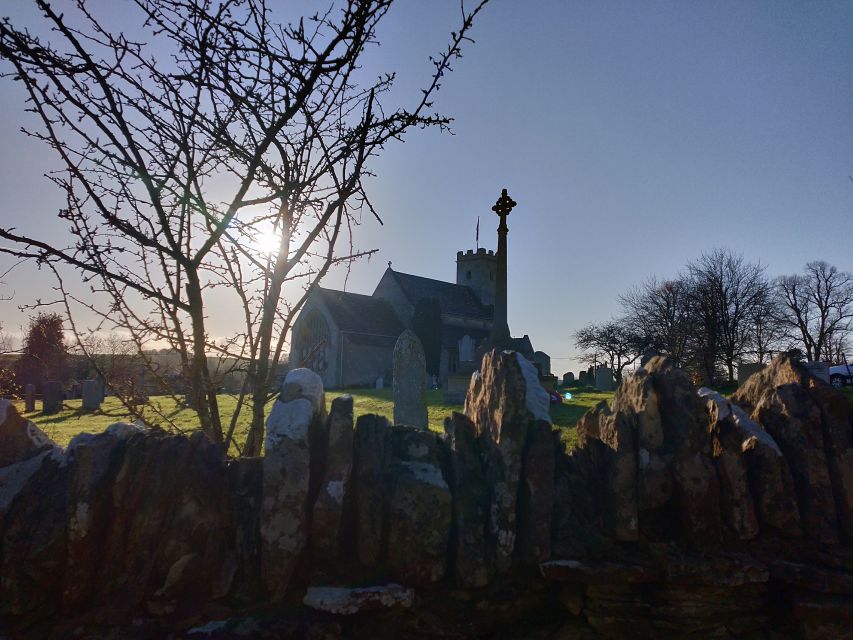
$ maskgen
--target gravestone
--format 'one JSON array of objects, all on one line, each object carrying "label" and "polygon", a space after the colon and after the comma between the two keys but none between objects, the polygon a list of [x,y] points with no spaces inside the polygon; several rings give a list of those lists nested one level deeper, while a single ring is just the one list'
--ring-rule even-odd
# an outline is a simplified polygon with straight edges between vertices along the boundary
[{"label": "gravestone", "polygon": [[47,381],[42,384],[43,407],[41,412],[46,415],[57,413],[62,409],[62,384],[58,381]]},{"label": "gravestone", "polygon": [[393,354],[393,387],[394,409],[394,425],[407,425],[424,429],[428,428],[428,417],[426,401],[426,367],[424,351],[420,341],[415,333],[409,329],[401,334],[396,343]]},{"label": "gravestone", "polygon": [[590,384],[589,376],[587,370],[580,370],[578,378],[578,382],[579,386],[586,386]]},{"label": "gravestone", "polygon": [[103,396],[100,384],[98,380],[84,380],[81,384],[82,409],[88,411],[94,411],[99,409],[103,399]]},{"label": "gravestone", "polygon": [[574,372],[566,372],[563,376],[563,385],[568,386],[574,384],[575,380]]},{"label": "gravestone", "polygon": [[384,387],[384,377],[380,376],[376,378],[375,383],[375,388],[378,389],[383,389]]},{"label": "gravestone", "polygon": [[470,382],[471,374],[455,374],[448,377],[445,391],[443,395],[443,400],[445,404],[464,404]]},{"label": "gravestone", "polygon": [[35,385],[30,383],[25,385],[24,389],[25,405],[25,412],[28,413],[35,411]]},{"label": "gravestone", "polygon": [[612,391],[615,387],[611,369],[605,366],[598,366],[595,370],[594,386],[600,391]]}]

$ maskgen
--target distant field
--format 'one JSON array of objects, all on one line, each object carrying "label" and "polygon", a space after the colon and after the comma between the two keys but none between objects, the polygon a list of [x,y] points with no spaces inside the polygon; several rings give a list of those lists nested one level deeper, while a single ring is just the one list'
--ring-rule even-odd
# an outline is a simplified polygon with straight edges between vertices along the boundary
[{"label": "distant field", "polygon": [[[81,400],[65,400],[63,412],[49,416],[42,415],[40,401],[36,403],[36,412],[24,415],[35,423],[60,445],[66,446],[73,436],[81,432],[98,433],[114,422],[131,420],[129,414],[116,398],[108,397],[102,405],[101,409],[95,412],[81,411]],[[611,400],[613,393],[588,392],[580,391],[573,394],[572,400],[551,407],[551,414],[554,425],[563,429],[564,441],[573,446],[576,441],[575,424],[586,411],[602,400]],[[355,416],[373,413],[392,419],[393,415],[392,390],[354,389],[345,391],[330,391],[326,393],[327,407],[337,396],[347,393],[353,396]],[[191,432],[197,428],[198,419],[194,410],[178,407],[172,398],[165,396],[154,396],[149,401],[150,407],[168,418],[182,431]],[[439,432],[443,432],[443,421],[454,411],[462,411],[462,405],[445,404],[442,399],[443,391],[428,391],[427,396],[430,429]],[[248,407],[243,407],[235,430],[237,443],[243,443],[248,429],[250,411]],[[222,394],[219,398],[222,418],[224,422],[230,419],[236,405],[236,398]],[[151,423],[165,425],[165,420],[152,418]],[[23,402],[16,402],[18,410],[23,412]],[[237,450],[232,448],[231,453],[237,455]]]}]

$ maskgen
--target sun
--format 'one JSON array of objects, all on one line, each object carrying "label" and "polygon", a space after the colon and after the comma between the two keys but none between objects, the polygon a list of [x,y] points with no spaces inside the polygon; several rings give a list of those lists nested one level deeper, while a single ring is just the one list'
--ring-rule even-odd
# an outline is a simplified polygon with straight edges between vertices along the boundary
[{"label": "sun", "polygon": [[254,246],[256,251],[263,255],[275,255],[279,250],[281,240],[279,234],[272,230],[270,231],[260,233],[255,237]]}]

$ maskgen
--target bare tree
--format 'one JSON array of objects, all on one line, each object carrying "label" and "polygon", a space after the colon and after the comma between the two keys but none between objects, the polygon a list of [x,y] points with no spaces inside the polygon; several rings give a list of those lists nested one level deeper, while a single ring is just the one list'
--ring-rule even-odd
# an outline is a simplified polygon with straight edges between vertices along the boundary
[{"label": "bare tree", "polygon": [[759,363],[763,363],[766,358],[772,357],[772,352],[784,349],[785,331],[780,319],[781,313],[780,301],[771,283],[765,280],[761,285],[754,304],[751,308],[749,315],[751,338],[751,351]]},{"label": "bare tree", "polygon": [[582,359],[588,363],[599,362],[607,362],[617,382],[621,382],[623,370],[637,360],[642,354],[639,338],[631,329],[629,323],[623,319],[619,319],[596,324],[591,324],[576,332],[574,336],[576,347],[586,352]]},{"label": "bare tree", "polygon": [[[50,34],[49,41],[5,19],[0,24],[0,53],[8,65],[5,77],[21,81],[38,126],[25,132],[54,148],[65,167],[49,177],[64,192],[67,205],[58,215],[70,229],[70,243],[61,247],[12,228],[0,228],[0,236],[11,243],[0,251],[39,262],[53,270],[73,330],[87,333],[72,320],[81,308],[101,319],[97,330],[126,332],[140,351],[167,343],[179,354],[203,431],[228,448],[243,406],[251,407],[251,428],[242,453],[256,455],[261,449],[265,405],[274,393],[270,387],[293,320],[308,295],[331,267],[372,253],[352,247],[351,231],[366,211],[382,222],[370,202],[362,179],[369,174],[369,161],[388,143],[415,127],[447,128],[450,119],[432,111],[432,100],[486,1],[460,13],[461,24],[444,52],[433,60],[435,71],[409,107],[386,105],[394,74],[368,79],[358,63],[367,47],[376,44],[376,27],[387,14],[393,0],[342,0],[309,17],[278,25],[264,0],[135,0],[129,4],[141,22],[144,42],[116,32],[83,1],[58,11],[44,0],[36,0]],[[246,376],[233,415],[223,424],[217,397],[220,381],[210,365],[210,356],[237,363]],[[239,309],[243,327],[228,337],[212,338],[209,319],[222,306]],[[90,287],[84,294],[71,283],[70,273]]]},{"label": "bare tree", "polygon": [[853,328],[853,274],[843,272],[823,261],[814,261],[807,264],[802,274],[779,277],[775,282],[782,304],[782,321],[803,347],[808,361],[813,361],[823,357],[830,359],[839,346],[844,346]]},{"label": "bare tree", "polygon": [[656,278],[651,278],[618,298],[631,331],[643,346],[643,350],[654,349],[669,356],[677,367],[685,366],[688,355],[691,332],[687,283],[682,279],[660,281]]},{"label": "bare tree", "polygon": [[687,271],[690,282],[689,292],[696,321],[702,330],[695,335],[699,342],[697,351],[700,357],[706,381],[712,381],[716,363],[718,359],[726,369],[729,383],[735,380],[735,364],[749,352],[753,336],[753,322],[756,309],[766,298],[767,282],[762,265],[746,262],[742,256],[734,254],[727,250],[717,249],[688,264]]}]

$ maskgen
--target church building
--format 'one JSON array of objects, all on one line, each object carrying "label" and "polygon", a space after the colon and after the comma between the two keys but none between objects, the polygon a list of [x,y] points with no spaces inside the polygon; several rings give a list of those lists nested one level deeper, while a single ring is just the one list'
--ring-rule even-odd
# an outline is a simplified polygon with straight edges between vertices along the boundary
[{"label": "church building", "polygon": [[[437,300],[441,319],[441,348],[439,382],[444,385],[450,375],[474,371],[477,349],[490,336],[494,314],[497,261],[494,251],[481,248],[456,253],[456,282],[452,283],[400,272],[388,267],[371,296],[317,287],[310,295],[293,327],[289,366],[308,367],[321,375],[325,388],[372,387],[380,377],[386,384],[390,383],[394,344],[405,328],[411,328],[416,306],[422,300]],[[533,351],[529,336],[513,338],[511,346],[540,367],[548,360],[547,354]],[[542,375],[551,373],[540,369]]]}]

